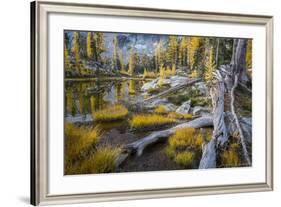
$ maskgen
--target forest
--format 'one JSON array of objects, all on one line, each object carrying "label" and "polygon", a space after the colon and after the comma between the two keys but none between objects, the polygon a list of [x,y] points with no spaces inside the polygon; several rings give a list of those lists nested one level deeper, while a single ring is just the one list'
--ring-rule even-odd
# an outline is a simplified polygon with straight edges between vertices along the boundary
[{"label": "forest", "polygon": [[64,30],[64,115],[65,119],[64,134],[64,171],[65,175],[80,174],[107,173],[170,170],[220,168],[235,167],[248,167],[252,165],[252,83],[252,39],[217,37],[189,36],[153,34],[120,33]]}]

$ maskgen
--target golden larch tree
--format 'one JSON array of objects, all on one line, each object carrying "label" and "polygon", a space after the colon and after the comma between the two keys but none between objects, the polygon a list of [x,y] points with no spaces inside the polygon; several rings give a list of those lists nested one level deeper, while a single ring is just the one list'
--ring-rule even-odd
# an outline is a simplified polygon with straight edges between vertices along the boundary
[{"label": "golden larch tree", "polygon": [[178,56],[178,61],[179,65],[184,66],[182,65],[187,65],[187,48],[188,44],[187,37],[182,37],[181,41],[180,42]]},{"label": "golden larch tree", "polygon": [[160,64],[163,64],[164,57],[163,56],[163,41],[161,38],[155,49],[155,60],[156,72],[158,71],[160,66],[162,65]]},{"label": "golden larch tree", "polygon": [[81,65],[80,58],[80,53],[79,38],[79,34],[78,32],[74,32],[73,34],[73,38],[72,51],[74,55],[76,65],[76,69],[79,74],[81,74],[81,67],[80,63]]},{"label": "golden larch tree", "polygon": [[105,52],[105,48],[104,37],[102,32],[98,32],[96,33],[95,34],[94,40],[95,42],[95,46],[96,52],[95,50],[96,56],[96,60],[100,62],[102,61],[101,58],[101,53]]},{"label": "golden larch tree", "polygon": [[199,47],[200,43],[200,37],[191,37],[189,38],[188,51],[188,56],[189,66],[192,71],[194,68],[195,60],[197,53],[196,53]]},{"label": "golden larch tree", "polygon": [[205,69],[204,78],[206,82],[211,82],[213,79],[213,72],[215,71],[216,63],[215,65],[214,54],[212,46],[209,50],[209,55],[205,63]]},{"label": "golden larch tree", "polygon": [[247,69],[251,69],[252,67],[252,40],[248,40],[247,42],[246,57],[246,65]]},{"label": "golden larch tree", "polygon": [[178,54],[177,49],[178,45],[177,41],[177,37],[175,36],[169,36],[168,51],[168,61],[172,64],[176,64],[177,62],[177,52]]},{"label": "golden larch tree", "polygon": [[93,56],[93,37],[92,32],[88,32],[87,35],[87,42],[86,40],[87,44],[87,55],[90,60]]}]

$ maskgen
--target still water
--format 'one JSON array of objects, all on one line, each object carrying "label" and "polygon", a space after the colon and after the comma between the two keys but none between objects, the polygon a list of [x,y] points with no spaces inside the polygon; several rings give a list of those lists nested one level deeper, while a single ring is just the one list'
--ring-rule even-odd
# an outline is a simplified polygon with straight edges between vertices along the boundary
[{"label": "still water", "polygon": [[142,80],[133,80],[123,79],[121,80],[106,80],[84,81],[66,81],[65,84],[64,115],[66,120],[73,123],[78,122],[88,122],[92,121],[92,112],[102,109],[108,106],[113,104],[120,103],[128,105],[137,101],[141,101],[144,98],[140,91],[141,87],[145,82]]}]

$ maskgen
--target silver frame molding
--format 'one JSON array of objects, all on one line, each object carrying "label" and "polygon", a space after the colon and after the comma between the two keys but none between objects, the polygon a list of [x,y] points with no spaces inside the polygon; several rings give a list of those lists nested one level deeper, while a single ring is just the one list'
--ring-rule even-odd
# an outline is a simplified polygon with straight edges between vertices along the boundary
[{"label": "silver frame molding", "polygon": [[[92,202],[123,200],[186,196],[214,194],[268,191],[273,190],[273,16],[267,16],[221,13],[214,13],[195,11],[173,10],[169,10],[149,8],[144,8],[83,4],[51,2],[36,1],[31,3],[31,204],[36,205],[58,204]],[[48,79],[47,81],[48,61],[48,36],[48,13],[66,13],[119,16],[130,17],[153,18],[184,20],[193,20],[211,22],[219,22],[261,25],[265,27],[266,31],[266,117],[266,132],[265,136],[266,146],[266,173],[265,182],[261,183],[233,185],[194,187],[131,191],[114,192],[67,195],[48,195],[48,182],[47,165],[48,161],[47,150],[48,127],[47,123],[48,117]]]}]

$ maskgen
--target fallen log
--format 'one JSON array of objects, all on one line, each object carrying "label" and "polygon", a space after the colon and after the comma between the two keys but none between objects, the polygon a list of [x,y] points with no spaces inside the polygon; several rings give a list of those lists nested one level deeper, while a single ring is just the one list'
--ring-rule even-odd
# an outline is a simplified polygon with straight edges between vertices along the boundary
[{"label": "fallen log", "polygon": [[141,156],[143,152],[144,149],[148,146],[152,144],[163,140],[175,133],[176,129],[183,128],[195,128],[208,127],[213,125],[213,120],[212,116],[204,116],[206,117],[201,117],[188,122],[177,125],[176,126],[169,129],[153,132],[147,136],[127,145],[123,147],[123,153],[128,154],[135,153],[138,155],[136,156]]},{"label": "fallen log", "polygon": [[143,102],[148,102],[153,100],[157,98],[159,98],[171,93],[175,92],[188,86],[198,82],[201,81],[201,78],[197,78],[199,79],[195,79],[187,82],[188,83],[181,84],[177,86],[170,88],[169,89],[162,92],[156,95],[150,97],[144,100]]},{"label": "fallen log", "polygon": [[[135,153],[139,156],[141,156],[145,147],[156,143],[161,141],[165,141],[167,138],[175,133],[176,129],[190,127],[194,128],[213,127],[213,116],[204,116],[206,117],[201,117],[193,120],[189,122],[180,124],[170,129],[154,132],[147,136],[137,141],[124,146],[121,153],[115,161],[115,166],[117,167],[121,165],[131,154]],[[211,140],[207,145],[203,146],[203,153],[202,157],[207,158],[204,160],[201,159],[202,165],[207,166],[205,167],[211,168],[210,163],[215,163],[216,156],[213,156],[215,151],[216,142]],[[238,132],[234,119],[231,112],[226,112],[224,116],[227,124],[227,130],[230,134],[234,134]],[[247,119],[249,118],[241,118],[239,120],[246,139],[250,143],[251,141],[251,124]]]}]

